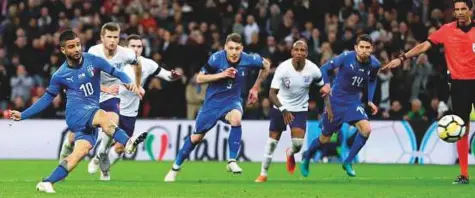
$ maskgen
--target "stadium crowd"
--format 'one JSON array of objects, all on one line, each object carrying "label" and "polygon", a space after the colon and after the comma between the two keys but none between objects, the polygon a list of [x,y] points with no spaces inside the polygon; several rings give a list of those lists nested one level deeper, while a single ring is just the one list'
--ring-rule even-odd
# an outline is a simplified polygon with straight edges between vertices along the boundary
[{"label": "stadium crowd", "polygon": [[[0,0],[1,35],[0,44],[0,108],[6,117],[7,109],[23,110],[43,94],[51,76],[63,62],[64,58],[58,48],[60,31],[71,28],[80,34],[84,51],[100,41],[100,27],[108,21],[121,23],[122,39],[131,34],[142,34],[145,48],[143,56],[154,59],[162,67],[183,72],[186,76],[180,81],[168,82],[155,78],[149,79],[145,87],[147,91],[138,117],[153,118],[193,119],[203,101],[207,85],[196,84],[196,74],[206,62],[210,54],[222,49],[224,36],[232,32],[241,33],[245,42],[245,52],[258,53],[270,60],[274,69],[283,61],[289,58],[292,42],[304,38],[308,43],[310,60],[321,65],[343,51],[352,49],[357,36],[364,33],[369,34],[374,41],[374,54],[383,64],[411,48],[418,42],[425,41],[428,35],[443,24],[452,20],[452,0],[242,0],[100,0]],[[440,48],[435,48],[415,59],[405,61],[404,66],[391,71],[379,73],[378,87],[375,96],[375,102],[382,110],[374,119],[434,120],[447,110],[449,103],[446,64]],[[244,119],[266,119],[272,106],[268,98],[268,91],[272,74],[261,89],[260,103],[245,108]],[[50,107],[37,118],[64,118],[65,96],[58,96]],[[312,89],[308,117],[318,120],[323,104],[317,89]],[[248,82],[243,91],[243,100],[259,71],[248,71]]]}]

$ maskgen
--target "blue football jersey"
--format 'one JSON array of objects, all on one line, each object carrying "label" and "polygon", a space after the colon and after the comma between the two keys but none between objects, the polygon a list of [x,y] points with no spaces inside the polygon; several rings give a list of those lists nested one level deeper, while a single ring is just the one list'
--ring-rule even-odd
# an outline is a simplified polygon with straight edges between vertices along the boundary
[{"label": "blue football jersey", "polygon": [[106,60],[88,53],[83,53],[82,63],[77,67],[73,68],[68,66],[67,60],[64,62],[58,70],[54,73],[44,96],[36,103],[22,113],[23,119],[27,119],[48,106],[52,100],[60,91],[65,90],[67,99],[66,108],[66,119],[75,116],[75,112],[99,108],[100,84],[100,72],[103,71],[119,78],[124,83],[132,83],[131,79],[124,73],[115,69]]},{"label": "blue football jersey", "polygon": [[204,104],[205,106],[209,105],[215,107],[220,107],[225,106],[229,104],[240,103],[241,89],[246,80],[245,76],[250,68],[256,68],[260,69],[263,68],[263,58],[256,54],[249,54],[242,52],[240,56],[238,63],[233,64],[229,62],[226,57],[226,52],[222,50],[212,54],[207,63],[201,70],[202,73],[207,74],[214,74],[222,72],[228,68],[233,67],[237,69],[237,72],[234,79],[230,78],[226,79],[222,79],[214,82],[209,83],[206,94]]},{"label": "blue football jersey", "polygon": [[338,68],[338,71],[332,85],[332,93],[330,98],[332,102],[345,103],[343,104],[354,103],[361,103],[361,96],[364,89],[368,88],[368,101],[372,101],[374,94],[376,83],[376,76],[381,64],[372,54],[368,62],[362,63],[357,60],[357,55],[355,51],[348,51],[350,52],[345,52],[334,58],[321,67],[323,78],[325,83],[329,83],[328,72]]}]

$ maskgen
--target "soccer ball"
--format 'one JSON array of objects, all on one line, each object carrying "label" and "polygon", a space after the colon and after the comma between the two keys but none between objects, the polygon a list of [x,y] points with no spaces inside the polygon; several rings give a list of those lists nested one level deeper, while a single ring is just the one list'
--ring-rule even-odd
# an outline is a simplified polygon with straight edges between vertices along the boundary
[{"label": "soccer ball", "polygon": [[466,130],[464,121],[458,116],[456,115],[445,115],[438,121],[438,125],[437,130],[439,138],[446,142],[451,143],[457,142],[460,139],[464,136]]}]

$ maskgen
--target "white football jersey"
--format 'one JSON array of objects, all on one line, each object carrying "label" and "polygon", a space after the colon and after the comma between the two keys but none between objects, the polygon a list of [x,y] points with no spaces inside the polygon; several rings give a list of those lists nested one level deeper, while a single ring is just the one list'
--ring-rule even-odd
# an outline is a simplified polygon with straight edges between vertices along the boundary
[{"label": "white football jersey", "polygon": [[[119,70],[122,71],[127,64],[134,64],[138,61],[134,51],[131,49],[120,46],[117,46],[117,50],[114,56],[110,59],[106,58],[104,51],[104,47],[102,43],[97,45],[93,46],[87,52],[105,59],[107,61],[114,67]],[[110,86],[114,84],[122,84],[120,80],[116,78],[105,72],[101,72],[101,85]],[[108,93],[101,92],[100,97],[100,103],[109,99],[119,97]]]},{"label": "white football jersey", "polygon": [[[122,85],[119,92],[120,98],[120,115],[131,117],[135,117],[137,116],[140,103],[140,99],[138,95],[128,90]],[[147,78],[151,75],[156,75],[162,70],[156,62],[150,59],[140,56],[142,57],[138,57],[142,67],[141,85],[143,86]],[[125,66],[124,71],[131,79],[133,83],[136,79],[134,69],[130,64]]]},{"label": "white football jersey", "polygon": [[292,60],[288,59],[280,64],[277,68],[273,77],[271,85],[271,88],[278,89],[279,91],[277,95],[278,99],[285,109],[291,112],[299,112],[308,111],[309,89],[312,82],[316,82],[319,86],[323,86],[324,82],[323,81],[321,72],[317,65],[309,60],[305,60],[305,65],[302,71],[299,72],[295,70],[294,66],[292,64]]}]

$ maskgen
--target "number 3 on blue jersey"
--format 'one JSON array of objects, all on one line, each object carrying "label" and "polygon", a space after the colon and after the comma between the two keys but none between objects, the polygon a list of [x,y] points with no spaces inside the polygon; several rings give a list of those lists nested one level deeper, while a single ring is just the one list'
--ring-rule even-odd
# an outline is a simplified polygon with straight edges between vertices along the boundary
[{"label": "number 3 on blue jersey", "polygon": [[84,93],[84,94],[86,97],[92,95],[94,92],[92,84],[89,81],[88,83],[82,84],[80,87],[80,88]]}]

